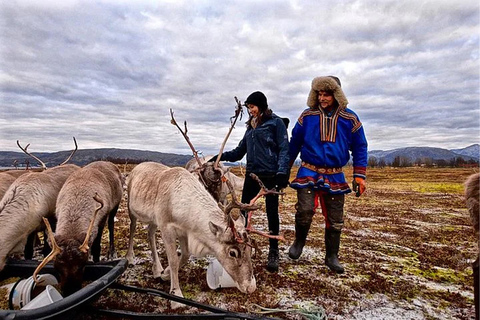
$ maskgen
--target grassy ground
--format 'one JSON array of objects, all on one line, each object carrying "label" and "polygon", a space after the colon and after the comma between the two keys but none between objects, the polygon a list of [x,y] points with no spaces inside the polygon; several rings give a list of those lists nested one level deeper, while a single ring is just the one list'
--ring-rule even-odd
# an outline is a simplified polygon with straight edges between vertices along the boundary
[{"label": "grassy ground", "polygon": [[[281,219],[281,232],[288,241],[281,243],[280,271],[275,275],[265,271],[269,240],[253,235],[261,249],[254,259],[257,290],[248,296],[233,288],[209,290],[206,280],[206,269],[209,262],[208,258],[194,259],[180,271],[180,283],[185,297],[206,304],[244,313],[261,311],[261,307],[291,311],[287,312],[272,312],[269,316],[286,319],[301,319],[308,315],[325,315],[330,319],[474,319],[472,270],[470,266],[477,254],[476,240],[463,199],[463,182],[475,169],[384,168],[368,170],[367,192],[358,199],[352,194],[347,196],[345,208],[345,224],[339,256],[347,271],[342,275],[333,274],[324,266],[324,220],[320,211],[316,214],[303,254],[297,262],[288,258],[288,249],[294,239],[294,208],[297,193],[288,187],[280,205]],[[121,283],[153,288],[168,292],[170,284],[153,278],[146,229],[138,225],[135,243],[136,264],[125,272],[120,279]],[[172,313],[167,300],[150,296],[107,290],[95,304],[100,307],[149,312]],[[117,249],[120,257],[125,256],[127,250],[129,217],[124,201],[119,211],[116,236]],[[257,229],[266,230],[266,214],[260,210],[254,214],[253,223]],[[158,233],[160,253],[165,267],[166,260]],[[195,313],[198,309],[184,308],[174,312]],[[351,170],[347,169],[346,176],[351,178]],[[85,320],[89,316],[79,316]]]}]

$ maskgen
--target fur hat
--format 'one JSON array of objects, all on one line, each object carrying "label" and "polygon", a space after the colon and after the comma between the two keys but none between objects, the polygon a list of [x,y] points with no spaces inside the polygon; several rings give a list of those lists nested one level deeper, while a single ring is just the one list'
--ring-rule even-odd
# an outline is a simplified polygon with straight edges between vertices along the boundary
[{"label": "fur hat", "polygon": [[245,104],[250,104],[254,105],[258,107],[260,112],[264,112],[268,107],[267,100],[266,96],[261,92],[260,91],[256,91],[249,95],[245,102]]},{"label": "fur hat", "polygon": [[340,81],[337,77],[333,76],[324,76],[320,77],[313,78],[310,92],[307,101],[307,105],[311,108],[317,108],[319,104],[318,99],[318,91],[327,91],[332,92],[335,99],[338,103],[340,108],[343,109],[347,108],[348,101],[341,87]]}]

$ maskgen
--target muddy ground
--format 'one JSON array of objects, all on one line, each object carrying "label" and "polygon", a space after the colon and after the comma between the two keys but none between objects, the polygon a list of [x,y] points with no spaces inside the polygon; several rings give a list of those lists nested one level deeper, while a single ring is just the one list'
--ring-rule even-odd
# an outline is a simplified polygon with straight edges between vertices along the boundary
[{"label": "muddy ground", "polygon": [[[369,169],[366,193],[358,199],[352,194],[347,196],[345,208],[345,224],[339,257],[346,269],[345,274],[339,275],[330,272],[324,264],[324,220],[321,212],[316,213],[303,254],[297,262],[288,258],[288,249],[294,238],[295,190],[288,188],[280,205],[281,232],[288,241],[281,243],[280,271],[273,274],[266,271],[265,267],[268,251],[268,239],[253,235],[261,250],[253,259],[258,290],[251,294],[243,294],[235,288],[209,289],[206,279],[206,270],[211,258],[192,259],[180,272],[180,284],[186,298],[232,311],[286,319],[474,319],[472,263],[477,253],[476,239],[463,199],[463,183],[466,177],[479,169],[400,168]],[[109,289],[94,303],[96,307],[160,313],[199,313],[198,309],[188,307],[172,311],[167,299]],[[170,284],[153,278],[146,228],[139,223],[135,240],[135,265],[127,270],[119,279],[120,283],[152,288],[168,292]],[[124,201],[117,215],[116,245],[120,257],[124,257],[127,250],[129,218]],[[261,208],[254,215],[253,222],[256,228],[266,232],[266,217]],[[160,255],[164,266],[167,260],[158,234]],[[271,313],[263,313],[267,308],[277,310]],[[80,315],[78,319],[92,319],[86,315]],[[346,176],[351,178],[351,170],[347,170]]]}]

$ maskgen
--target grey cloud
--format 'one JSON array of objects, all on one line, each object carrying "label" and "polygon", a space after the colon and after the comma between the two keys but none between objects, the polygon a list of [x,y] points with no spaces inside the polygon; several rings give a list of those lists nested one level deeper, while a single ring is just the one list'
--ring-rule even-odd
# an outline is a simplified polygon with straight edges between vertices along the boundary
[{"label": "grey cloud", "polygon": [[[312,77],[334,74],[340,77],[351,107],[360,117],[368,134],[370,148],[389,149],[403,146],[426,145],[449,148],[460,147],[479,142],[479,4],[472,0],[455,3],[448,1],[342,1],[334,3],[321,1],[203,2],[199,3],[138,1],[126,2],[99,1],[33,2],[26,0],[0,3],[0,39],[2,43],[0,61],[1,145],[3,150],[16,150],[15,139],[26,140],[46,152],[71,148],[71,136],[75,135],[83,148],[106,147],[148,149],[157,151],[189,153],[188,147],[170,121],[169,108],[173,109],[178,122],[187,121],[197,148],[207,153],[216,153],[235,107],[234,96],[244,101],[251,92],[259,90],[265,93],[274,112],[290,119],[292,127],[305,105]],[[244,133],[246,113],[230,137],[227,148],[234,148]]]}]

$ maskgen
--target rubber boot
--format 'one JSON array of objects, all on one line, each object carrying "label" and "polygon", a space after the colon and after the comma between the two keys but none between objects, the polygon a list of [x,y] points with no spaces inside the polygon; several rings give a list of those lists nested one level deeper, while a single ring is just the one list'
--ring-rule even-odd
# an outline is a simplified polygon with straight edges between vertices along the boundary
[{"label": "rubber boot", "polygon": [[338,259],[338,255],[340,244],[340,236],[342,232],[330,229],[325,229],[325,240],[326,250],[325,263],[330,270],[340,274],[344,273],[344,267],[340,263]]},{"label": "rubber boot", "polygon": [[270,243],[269,253],[268,258],[268,260],[266,268],[269,272],[277,272],[279,267],[279,259],[278,240],[276,239],[269,239]]},{"label": "rubber boot", "polygon": [[303,249],[304,246],[306,242],[306,238],[310,228],[310,224],[300,224],[296,222],[295,227],[295,239],[293,244],[289,249],[289,257],[292,259],[298,259],[302,253]]}]

